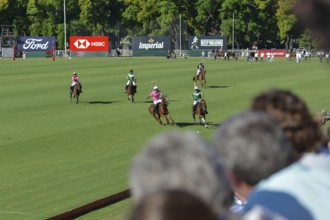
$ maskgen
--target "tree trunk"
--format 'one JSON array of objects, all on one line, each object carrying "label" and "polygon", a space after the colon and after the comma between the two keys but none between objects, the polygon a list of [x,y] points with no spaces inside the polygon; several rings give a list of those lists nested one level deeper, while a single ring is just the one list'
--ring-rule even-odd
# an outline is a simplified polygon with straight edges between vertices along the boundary
[{"label": "tree trunk", "polygon": [[[286,38],[285,47],[286,51],[287,50],[291,49],[291,46],[289,44],[290,38],[287,34]],[[289,46],[290,46],[290,47],[289,48]]]}]

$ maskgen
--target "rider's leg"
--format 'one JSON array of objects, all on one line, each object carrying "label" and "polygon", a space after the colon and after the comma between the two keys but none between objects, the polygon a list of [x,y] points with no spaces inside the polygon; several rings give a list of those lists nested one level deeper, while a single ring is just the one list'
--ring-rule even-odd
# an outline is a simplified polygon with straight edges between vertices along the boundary
[{"label": "rider's leg", "polygon": [[129,84],[129,81],[128,81],[125,87],[125,89],[124,93],[127,93],[127,89]]},{"label": "rider's leg", "polygon": [[160,103],[156,103],[155,105],[154,103],[154,109],[153,113],[154,115],[158,112],[159,104]]},{"label": "rider's leg", "polygon": [[137,86],[135,82],[133,80],[133,84],[135,91],[136,94],[137,92]]},{"label": "rider's leg", "polygon": [[192,109],[192,115],[195,115],[196,107],[197,107],[197,103],[195,104],[193,104]]}]

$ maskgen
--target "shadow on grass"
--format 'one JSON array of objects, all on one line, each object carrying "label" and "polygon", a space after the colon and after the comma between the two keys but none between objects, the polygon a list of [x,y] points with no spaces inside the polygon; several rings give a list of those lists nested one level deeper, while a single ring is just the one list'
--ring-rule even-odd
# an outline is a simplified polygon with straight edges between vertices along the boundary
[{"label": "shadow on grass", "polygon": [[228,88],[230,86],[206,86],[209,88]]},{"label": "shadow on grass", "polygon": [[120,101],[91,101],[87,103],[90,104],[110,104],[118,102],[122,102]]},{"label": "shadow on grass", "polygon": [[[192,122],[176,122],[176,125],[181,128],[193,126],[204,126],[203,122],[201,125],[199,122],[196,122],[196,124]],[[210,122],[207,122],[208,128],[216,128],[220,126],[222,124]]]}]

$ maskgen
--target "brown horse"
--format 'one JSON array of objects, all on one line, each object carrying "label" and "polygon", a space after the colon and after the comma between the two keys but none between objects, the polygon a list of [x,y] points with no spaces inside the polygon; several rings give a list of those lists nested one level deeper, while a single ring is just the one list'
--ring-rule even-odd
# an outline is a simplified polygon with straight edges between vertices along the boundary
[{"label": "brown horse", "polygon": [[206,122],[206,102],[203,100],[202,100],[197,104],[196,109],[193,114],[194,123],[196,124],[196,120],[195,115],[197,114],[199,117],[200,124],[202,124],[202,120],[204,124],[207,129],[208,126]]},{"label": "brown horse", "polygon": [[70,102],[72,102],[72,97],[76,99],[76,104],[80,103],[79,102],[79,98],[81,91],[81,84],[78,82],[75,86],[71,86],[70,89]]},{"label": "brown horse", "polygon": [[133,81],[130,81],[128,86],[127,87],[126,92],[128,96],[128,100],[131,100],[132,104],[134,101],[134,95],[136,92],[136,88],[133,84]]},{"label": "brown horse", "polygon": [[148,109],[149,109],[150,114],[161,124],[159,125],[164,125],[161,119],[161,117],[165,117],[166,121],[167,121],[167,125],[170,125],[169,120],[171,120],[172,124],[172,125],[176,125],[176,123],[172,118],[168,110],[169,101],[167,96],[166,95],[162,97],[162,102],[158,104],[158,110],[155,115],[154,112],[154,104],[151,104]]},{"label": "brown horse", "polygon": [[197,75],[193,75],[192,81],[193,80],[195,82],[195,86],[197,84],[197,80],[199,80],[201,85],[202,86],[206,85],[206,79],[205,74],[206,76],[206,70],[204,70],[198,74],[198,77]]}]

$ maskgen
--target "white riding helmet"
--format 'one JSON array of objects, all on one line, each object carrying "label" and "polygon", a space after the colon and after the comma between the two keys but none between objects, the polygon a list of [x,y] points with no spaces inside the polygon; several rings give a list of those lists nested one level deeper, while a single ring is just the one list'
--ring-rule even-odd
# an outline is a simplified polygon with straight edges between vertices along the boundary
[{"label": "white riding helmet", "polygon": [[198,86],[194,86],[194,90],[198,90],[199,89]]},{"label": "white riding helmet", "polygon": [[154,85],[153,90],[158,90],[158,88],[159,87],[155,86]]}]

